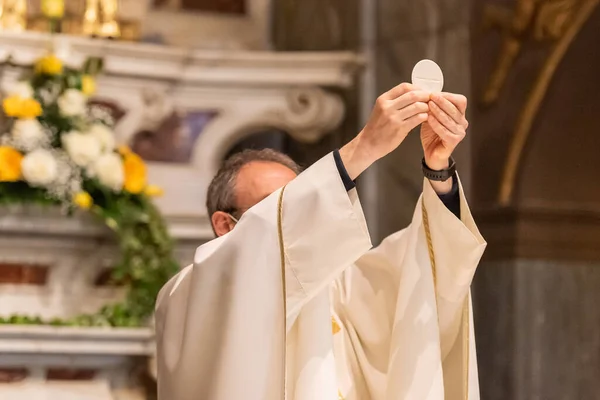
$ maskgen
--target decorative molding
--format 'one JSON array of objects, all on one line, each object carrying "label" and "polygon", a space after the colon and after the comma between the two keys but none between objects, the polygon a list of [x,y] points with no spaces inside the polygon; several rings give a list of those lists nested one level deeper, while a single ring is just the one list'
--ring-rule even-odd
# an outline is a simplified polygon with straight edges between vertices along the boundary
[{"label": "decorative molding", "polygon": [[72,400],[80,400],[84,398],[88,400],[145,400],[145,396],[134,396],[125,394],[121,395],[115,391],[111,391],[109,382],[105,379],[101,379],[90,381],[47,381],[41,382],[35,378],[24,382],[4,384],[0,384],[0,396],[2,399],[19,400],[44,400],[49,399]]},{"label": "decorative molding", "polygon": [[287,108],[281,111],[273,113],[277,116],[274,125],[278,125],[284,127],[296,140],[301,141],[312,142],[316,141],[321,137],[323,132],[329,132],[339,126],[343,119],[344,115],[344,105],[340,97],[315,87],[305,87],[290,90],[286,95],[287,103]]},{"label": "decorative molding", "polygon": [[[51,237],[62,240],[67,239],[63,244],[57,243],[60,247],[66,246],[70,248],[74,246],[73,240],[78,241],[85,238],[94,238],[111,243],[109,229],[101,224],[90,215],[84,212],[77,212],[71,216],[66,216],[58,207],[14,206],[0,206],[0,238],[4,234],[8,235],[6,239],[13,235],[26,235],[30,238],[39,237]],[[207,218],[180,216],[166,216],[166,221],[172,236],[178,241],[194,241],[209,240],[215,237]],[[97,249],[98,243],[90,242],[90,245]],[[4,257],[0,257],[0,261],[11,262]],[[50,261],[44,259],[44,264]],[[79,242],[76,246],[80,246]]]},{"label": "decorative molding", "polygon": [[12,205],[0,207],[0,232],[6,234],[17,234],[38,235],[42,236],[49,235],[60,237],[61,236],[70,236],[82,238],[87,237],[98,237],[107,236],[109,232],[108,228],[103,226],[94,220],[92,216],[84,212],[76,212],[75,215],[69,217],[62,212],[59,207],[47,207],[31,205]]},{"label": "decorative molding", "polygon": [[[209,125],[199,138],[195,146],[192,160],[197,170],[209,179],[215,175],[223,159],[230,148],[243,139],[262,129],[275,128],[285,131],[298,141],[309,142],[314,142],[337,127],[342,122],[344,115],[344,106],[340,97],[317,87],[305,87],[273,92],[266,92],[243,112],[238,113],[235,118],[222,118]],[[229,132],[225,136],[222,132]]]},{"label": "decorative molding", "polygon": [[102,400],[122,399],[133,400],[141,400],[145,398],[136,381],[134,372],[144,367],[144,359],[153,356],[155,347],[153,330],[149,328],[140,329],[126,328],[86,328],[10,325],[12,326],[0,326],[0,398],[5,399],[40,400],[49,398],[65,400],[93,399]]},{"label": "decorative molding", "polygon": [[350,52],[284,52],[233,50],[194,50],[141,43],[129,43],[94,39],[64,35],[50,36],[46,34],[31,32],[14,33],[8,32],[0,32],[0,62],[10,57],[18,65],[29,65],[47,50],[49,44],[53,43],[55,50],[70,66],[79,67],[88,56],[99,56],[105,58],[105,74],[140,79],[157,79],[189,84],[200,84],[235,86],[261,85],[265,87],[292,86],[304,86],[349,87],[353,85],[356,72],[364,64],[361,55]]},{"label": "decorative molding", "polygon": [[[154,334],[152,328],[88,328],[66,327],[32,326],[9,325],[0,327],[0,353],[4,356],[11,354],[32,354],[36,355],[53,354],[86,356],[95,355],[112,356],[152,356],[154,352]],[[3,361],[0,360],[0,365],[5,365]]]}]

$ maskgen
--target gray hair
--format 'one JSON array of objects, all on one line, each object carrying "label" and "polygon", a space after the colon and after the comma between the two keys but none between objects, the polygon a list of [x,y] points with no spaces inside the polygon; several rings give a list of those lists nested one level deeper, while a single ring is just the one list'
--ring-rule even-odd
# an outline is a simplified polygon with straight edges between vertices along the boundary
[{"label": "gray hair", "polygon": [[265,149],[259,150],[247,149],[233,155],[226,160],[213,179],[208,187],[206,206],[210,217],[217,211],[222,211],[232,214],[236,212],[237,208],[235,192],[236,179],[242,167],[249,163],[259,161],[277,163],[289,168],[297,174],[301,172],[301,167],[288,156],[282,153],[272,149]]}]

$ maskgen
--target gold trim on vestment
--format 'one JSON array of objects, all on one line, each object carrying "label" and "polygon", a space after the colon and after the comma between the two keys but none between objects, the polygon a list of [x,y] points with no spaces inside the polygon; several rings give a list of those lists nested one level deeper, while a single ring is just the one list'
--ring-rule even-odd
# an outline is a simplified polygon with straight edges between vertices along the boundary
[{"label": "gold trim on vestment", "polygon": [[[465,301],[462,314],[463,353],[464,399],[468,400],[469,396],[469,380],[470,350],[470,330],[469,326],[470,322],[469,310],[470,296],[470,291]],[[435,294],[436,304],[437,306],[437,280],[435,256],[431,235],[427,210],[425,206],[424,197],[421,201],[422,207],[423,222],[432,272]],[[438,315],[438,328],[439,326],[439,313]]]},{"label": "gold trim on vestment", "polygon": [[283,197],[286,186],[284,186],[281,190],[279,196],[277,210],[277,220],[278,238],[280,253],[280,263],[282,282],[283,304],[283,339],[283,355],[284,359],[283,366],[283,394],[282,399],[286,400],[286,377],[286,373],[287,367],[286,363],[287,341],[287,298],[285,266],[285,249],[283,239],[282,219],[283,207]]},{"label": "gold trim on vestment", "polygon": [[[285,277],[285,250],[283,238],[282,218],[283,208],[283,197],[285,189],[285,185],[281,190],[278,198],[277,213],[277,222],[278,238],[280,253],[280,264],[282,280],[282,286],[284,310],[284,353],[283,383],[283,394],[282,399],[285,399],[287,394],[286,386],[286,353],[287,349],[286,345],[287,341],[287,331],[286,327],[287,317],[287,310],[286,303],[287,295]],[[341,329],[334,317],[331,317],[332,323],[332,330],[333,334],[338,333]],[[344,400],[344,398],[338,389],[338,400]]]}]

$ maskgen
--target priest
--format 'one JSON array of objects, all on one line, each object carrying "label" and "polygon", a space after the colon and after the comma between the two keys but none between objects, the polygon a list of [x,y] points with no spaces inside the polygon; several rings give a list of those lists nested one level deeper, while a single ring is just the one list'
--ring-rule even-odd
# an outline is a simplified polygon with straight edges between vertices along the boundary
[{"label": "priest", "polygon": [[[199,247],[193,263],[169,281],[159,293],[156,309],[156,328],[159,400],[341,400],[458,400],[479,398],[475,349],[469,289],[471,280],[486,245],[470,214],[451,155],[466,133],[466,97],[449,93],[427,93],[405,82],[380,96],[364,129],[350,143],[326,156],[300,174],[294,162],[282,154],[270,150],[242,152],[227,160],[210,185],[206,203],[217,238]],[[419,124],[423,150],[423,192],[409,226],[385,239],[376,249],[372,247],[354,181],[369,165],[393,151]]]}]

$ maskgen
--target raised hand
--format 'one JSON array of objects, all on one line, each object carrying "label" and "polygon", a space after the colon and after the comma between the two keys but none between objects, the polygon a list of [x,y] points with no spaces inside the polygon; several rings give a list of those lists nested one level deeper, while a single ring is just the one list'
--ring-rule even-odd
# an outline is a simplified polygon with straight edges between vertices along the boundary
[{"label": "raised hand", "polygon": [[378,97],[369,120],[364,128],[355,139],[341,149],[340,154],[350,176],[353,180],[372,163],[397,148],[403,141],[411,130],[427,120],[429,109],[430,92],[418,90],[413,84],[403,83]]},{"label": "raised hand", "polygon": [[429,115],[426,122],[424,122],[421,128],[421,140],[424,152],[425,160],[428,167],[434,170],[441,170],[449,167],[448,161],[456,146],[465,138],[468,125],[466,117],[467,100],[465,96],[449,93],[437,93],[431,95],[431,99],[428,103],[429,107]]}]

